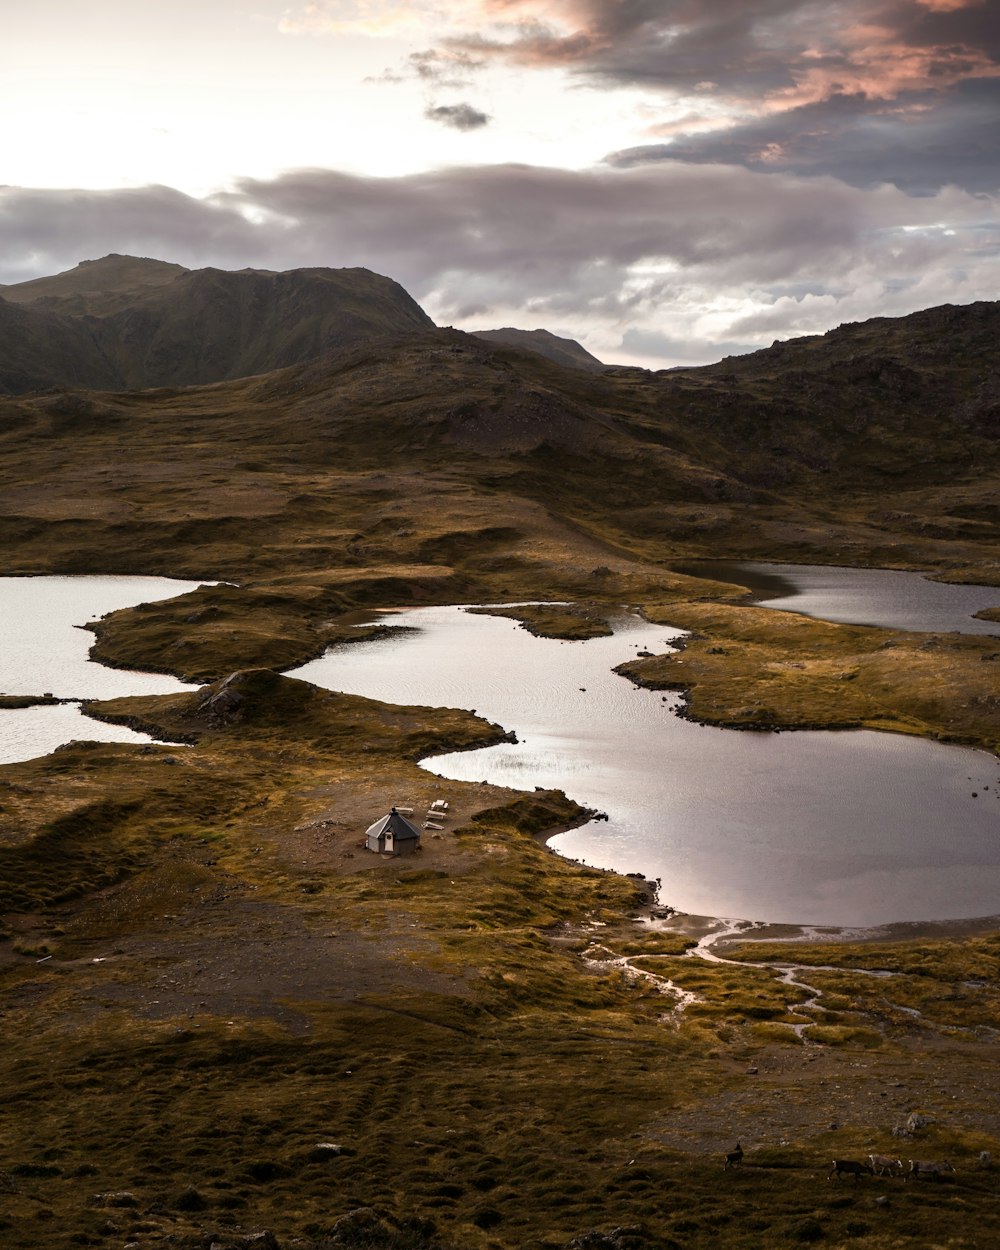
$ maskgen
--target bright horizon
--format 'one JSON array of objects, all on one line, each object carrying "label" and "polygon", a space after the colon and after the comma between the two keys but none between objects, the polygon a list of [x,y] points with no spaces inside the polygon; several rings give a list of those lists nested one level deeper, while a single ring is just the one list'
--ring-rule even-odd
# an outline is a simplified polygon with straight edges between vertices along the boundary
[{"label": "bright horizon", "polygon": [[51,274],[112,252],[151,256],[193,267],[365,266],[401,282],[437,322],[469,329],[511,325],[575,338],[601,359],[659,367],[707,361],[850,321],[996,297],[1000,267],[1000,0],[831,0],[680,0],[636,6],[609,0],[464,0],[444,6],[412,0],[284,4],[261,0],[183,0],[139,6],[119,0],[15,2],[4,18],[8,63],[0,98],[10,118],[0,193],[0,284]]}]

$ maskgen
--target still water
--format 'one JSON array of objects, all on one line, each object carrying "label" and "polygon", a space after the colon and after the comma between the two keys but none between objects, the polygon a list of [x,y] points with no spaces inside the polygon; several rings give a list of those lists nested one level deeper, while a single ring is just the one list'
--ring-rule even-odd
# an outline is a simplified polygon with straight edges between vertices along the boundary
[{"label": "still water", "polygon": [[[52,577],[0,577],[0,693],[10,695],[40,695],[46,693],[68,699],[111,698],[129,695],[162,694],[193,688],[167,676],[107,668],[87,659],[94,637],[83,626],[107,613],[143,602],[165,599],[194,590],[200,583],[157,577],[101,576]],[[140,742],[150,741],[149,737],[120,726],[108,725],[83,716],[76,704],[60,704],[13,710],[0,709],[0,763],[36,758],[73,739]]]},{"label": "still water", "polygon": [[661,878],[660,900],[685,912],[777,922],[866,925],[897,920],[972,917],[1000,912],[1000,768],[991,755],[904,737],[866,732],[750,733],[698,726],[672,714],[678,697],[636,688],[610,670],[642,649],[661,652],[681,633],[623,615],[613,637],[572,643],[534,637],[508,620],[447,608],[421,609],[388,615],[386,622],[418,631],[339,648],[292,673],[319,685],[400,704],[465,707],[516,732],[519,743],[433,758],[423,765],[441,776],[521,788],[554,787],[609,816],[553,839],[559,852],[589,864]]},{"label": "still water", "polygon": [[[453,606],[390,614],[386,623],[411,626],[416,631],[339,649],[294,673],[318,684],[395,702],[466,707],[517,732],[520,742],[424,762],[439,775],[528,789],[552,785],[610,816],[554,839],[560,852],[595,865],[661,878],[661,900],[688,912],[763,920],[849,925],[1000,913],[1000,770],[991,755],[901,737],[868,733],[745,733],[700,727],[675,717],[676,697],[635,688],[610,670],[640,649],[663,651],[680,633],[623,615],[612,638],[573,643],[535,638],[506,619],[474,615]],[[109,670],[86,659],[93,636],[81,626],[117,608],[185,593],[197,584],[160,578],[78,577],[70,578],[0,578],[0,693],[104,698],[191,689],[170,677]],[[753,577],[781,579],[758,587],[781,607],[801,609],[820,580],[842,572],[862,583],[865,619],[900,625],[900,587],[916,585],[926,596],[904,622],[908,628],[946,629],[930,600],[940,588],[915,574],[757,565]],[[84,718],[73,704],[0,712],[0,762],[39,756],[74,738],[145,741],[144,735]],[[828,597],[812,609],[831,619],[862,616]]]},{"label": "still water", "polygon": [[873,625],[924,632],[958,632],[1000,636],[1000,622],[976,619],[975,614],[983,609],[1000,607],[1000,587],[939,583],[914,572],[752,562],[705,561],[683,566],[683,572],[746,586],[760,605],[837,622]]}]

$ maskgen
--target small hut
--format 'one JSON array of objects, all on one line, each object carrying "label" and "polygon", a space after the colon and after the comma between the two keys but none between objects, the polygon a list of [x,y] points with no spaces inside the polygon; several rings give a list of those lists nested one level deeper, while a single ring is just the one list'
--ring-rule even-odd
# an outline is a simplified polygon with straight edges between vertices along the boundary
[{"label": "small hut", "polygon": [[399,855],[408,854],[420,849],[420,831],[393,807],[389,813],[372,824],[365,832],[365,847],[372,852]]}]

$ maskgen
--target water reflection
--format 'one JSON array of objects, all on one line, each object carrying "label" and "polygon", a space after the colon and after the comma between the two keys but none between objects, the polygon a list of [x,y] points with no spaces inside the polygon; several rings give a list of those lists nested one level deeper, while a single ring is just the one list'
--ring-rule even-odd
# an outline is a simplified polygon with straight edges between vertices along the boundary
[{"label": "water reflection", "polygon": [[983,609],[1000,607],[1000,587],[949,584],[932,581],[919,573],[892,570],[753,562],[703,561],[683,566],[679,571],[744,586],[752,591],[757,604],[837,622],[875,625],[919,632],[957,632],[1000,636],[1000,622],[976,619],[975,614]]},{"label": "water reflection", "polygon": [[[47,693],[63,699],[112,698],[128,695],[171,693],[194,688],[168,676],[107,668],[90,660],[87,655],[95,637],[83,625],[119,608],[172,597],[195,589],[200,583],[157,577],[106,576],[0,577],[0,694],[36,696]],[[143,742],[152,740],[123,726],[113,726],[84,717],[77,706],[69,704],[0,711],[0,763],[36,758],[73,739]]]},{"label": "water reflection", "polygon": [[320,685],[401,704],[466,707],[517,732],[519,743],[425,760],[425,766],[443,776],[525,788],[554,786],[611,817],[556,838],[559,851],[592,864],[661,878],[663,901],[689,912],[764,920],[846,925],[987,915],[1000,911],[1000,769],[990,755],[903,737],[871,733],[746,733],[702,727],[673,716],[675,697],[635,688],[610,670],[642,648],[661,652],[680,633],[627,616],[615,623],[615,636],[576,644],[536,638],[504,619],[473,615],[456,608],[428,608],[391,615],[391,622],[418,628],[419,632],[341,648],[293,673]]}]

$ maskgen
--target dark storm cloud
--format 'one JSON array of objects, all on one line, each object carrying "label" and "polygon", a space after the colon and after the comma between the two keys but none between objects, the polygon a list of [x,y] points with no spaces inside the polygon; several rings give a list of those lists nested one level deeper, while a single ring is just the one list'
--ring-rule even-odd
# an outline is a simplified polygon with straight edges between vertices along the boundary
[{"label": "dark storm cloud", "polygon": [[397,177],[366,177],[328,170],[299,170],[268,180],[243,180],[231,189],[200,200],[161,187],[119,191],[0,190],[0,284],[57,272],[112,251],[151,256],[188,265],[282,269],[306,266],[364,266],[398,280],[442,324],[450,323],[560,325],[608,360],[630,330],[624,349],[673,352],[675,359],[706,359],[732,347],[822,330],[843,320],[901,313],[939,303],[994,298],[1000,281],[1000,231],[996,202],[951,188],[919,200],[886,186],[866,192],[831,179],[756,174],[741,167],[663,162],[630,169],[563,170],[512,165],[455,168]]},{"label": "dark storm cloud", "polygon": [[884,8],[885,21],[898,32],[901,39],[909,45],[944,48],[951,47],[977,48],[994,61],[1000,60],[1000,7],[989,0],[978,3],[968,3],[961,7],[937,9],[907,0],[901,3],[890,3]]},{"label": "dark storm cloud", "polygon": [[468,131],[484,127],[489,124],[490,116],[463,102],[458,104],[448,105],[429,106],[425,111],[424,116],[428,119],[461,131]]},{"label": "dark storm cloud", "polygon": [[646,145],[612,154],[607,160],[617,167],[629,167],[661,160],[737,164],[762,172],[789,172],[802,175],[831,174],[857,187],[873,187],[886,181],[914,195],[927,195],[950,183],[975,192],[992,192],[1000,188],[1000,78],[962,82],[939,99],[930,92],[911,93],[877,110],[865,95],[840,95],[764,119],[757,119],[725,130],[693,135],[679,135],[669,144]]}]

